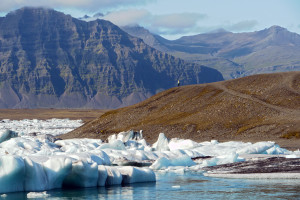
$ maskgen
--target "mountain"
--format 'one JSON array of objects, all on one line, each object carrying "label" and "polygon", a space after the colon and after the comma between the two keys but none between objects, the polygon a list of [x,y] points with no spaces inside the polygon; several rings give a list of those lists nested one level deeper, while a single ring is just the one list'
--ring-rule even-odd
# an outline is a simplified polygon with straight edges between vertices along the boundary
[{"label": "mountain", "polygon": [[151,33],[136,27],[123,27],[124,30],[131,34],[141,38],[149,45],[162,51],[167,52],[172,55],[183,59],[189,61],[202,64],[219,70],[223,75],[225,79],[235,78],[258,73],[265,73],[289,71],[293,71],[300,70],[300,60],[298,55],[300,54],[300,35],[290,32],[286,29],[278,26],[273,26],[271,27],[260,31],[245,33],[233,33],[225,31],[220,31],[190,36],[185,36],[179,39],[171,41],[169,40],[163,39],[159,36],[152,34],[153,41],[149,40]]},{"label": "mountain", "polygon": [[143,134],[147,141],[154,142],[157,138],[159,133],[164,132],[168,138],[172,138],[176,137],[190,139],[197,141],[205,141],[213,139],[224,141],[230,141],[234,140],[245,141],[261,141],[265,140],[270,141],[286,140],[286,138],[300,138],[300,72],[286,72],[281,73],[254,75],[237,79],[213,83],[194,85],[172,88],[135,105],[110,111],[104,114],[97,119],[88,123],[77,129],[61,137],[63,138],[88,137],[105,139],[111,134],[132,129],[137,131],[143,129]]},{"label": "mountain", "polygon": [[193,63],[189,63],[154,49],[144,43],[141,39],[131,36],[110,22],[102,20],[98,20],[87,22],[76,19],[51,9],[37,8],[22,8],[0,18],[0,108],[40,108],[44,107],[63,108],[115,108],[133,104],[145,99],[161,91],[175,86],[179,79],[182,85],[193,84],[223,80],[222,75],[216,70]]}]

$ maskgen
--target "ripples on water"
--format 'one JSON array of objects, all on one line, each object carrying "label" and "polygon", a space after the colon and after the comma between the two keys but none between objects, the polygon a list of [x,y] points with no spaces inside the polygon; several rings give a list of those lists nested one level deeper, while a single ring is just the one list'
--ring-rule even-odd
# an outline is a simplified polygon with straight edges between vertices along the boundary
[{"label": "ripples on water", "polygon": [[[300,180],[258,180],[236,179],[229,179],[205,177],[201,174],[193,173],[178,174],[172,173],[168,173],[164,174],[157,174],[157,183],[144,183],[121,186],[106,187],[66,190],[53,190],[46,192],[50,195],[46,198],[50,200],[56,200],[70,199],[74,200],[81,199],[143,199],[161,199],[159,200],[190,199],[300,199]],[[9,193],[5,199],[26,199],[26,193]],[[39,200],[44,198],[35,198]]]}]

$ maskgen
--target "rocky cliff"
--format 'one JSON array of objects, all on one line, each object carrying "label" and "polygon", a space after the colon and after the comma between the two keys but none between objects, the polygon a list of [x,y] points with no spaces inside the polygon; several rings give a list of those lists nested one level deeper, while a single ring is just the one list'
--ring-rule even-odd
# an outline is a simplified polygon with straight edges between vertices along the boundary
[{"label": "rocky cliff", "polygon": [[147,45],[140,39],[130,36],[118,27],[107,21],[99,20],[88,22],[82,21],[54,10],[41,8],[22,8],[0,18],[0,108],[39,108],[43,107],[66,108],[114,108],[134,104],[149,97],[158,92],[176,86],[178,78],[183,85],[218,81],[223,79],[222,75],[216,70],[196,64],[189,63],[154,49]]}]

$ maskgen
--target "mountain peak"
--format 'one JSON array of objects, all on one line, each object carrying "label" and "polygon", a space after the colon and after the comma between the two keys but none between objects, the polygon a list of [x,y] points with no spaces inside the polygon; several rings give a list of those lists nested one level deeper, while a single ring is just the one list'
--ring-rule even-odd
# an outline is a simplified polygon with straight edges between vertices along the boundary
[{"label": "mountain peak", "polygon": [[281,27],[277,25],[274,25],[270,27],[271,28],[264,29],[270,33],[276,33],[284,31],[289,31],[285,28]]},{"label": "mountain peak", "polygon": [[26,6],[28,7],[23,7],[14,11],[9,12],[7,15],[13,15],[25,12],[26,11],[34,12],[38,12],[43,13],[49,11],[55,11],[54,9],[46,7],[30,7]]}]

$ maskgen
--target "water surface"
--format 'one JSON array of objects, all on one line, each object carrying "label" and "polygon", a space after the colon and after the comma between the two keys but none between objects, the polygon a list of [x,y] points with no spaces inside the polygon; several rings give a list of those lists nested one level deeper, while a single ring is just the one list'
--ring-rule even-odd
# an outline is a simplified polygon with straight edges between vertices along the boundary
[{"label": "water surface", "polygon": [[[143,183],[121,186],[115,186],[94,188],[65,189],[53,190],[46,192],[50,195],[46,199],[55,200],[97,199],[158,199],[162,200],[187,199],[300,199],[300,180],[274,180],[230,179],[206,177],[199,173],[190,172],[183,174],[168,173],[162,174],[157,174],[157,183]],[[9,193],[5,199],[26,199],[26,193]],[[35,198],[38,199],[45,199],[43,198]]]}]

